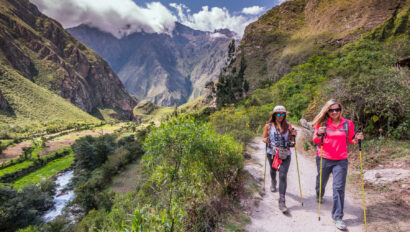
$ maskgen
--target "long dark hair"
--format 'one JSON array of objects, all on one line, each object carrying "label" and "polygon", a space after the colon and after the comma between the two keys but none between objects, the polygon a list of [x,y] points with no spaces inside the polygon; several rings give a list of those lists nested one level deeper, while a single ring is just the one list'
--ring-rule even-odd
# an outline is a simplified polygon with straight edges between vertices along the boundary
[{"label": "long dark hair", "polygon": [[[280,133],[282,134],[287,133],[285,132],[289,130],[289,125],[286,120],[286,115],[281,123]],[[272,113],[270,118],[267,123],[268,123],[268,124],[273,122],[276,129],[276,113]]]}]

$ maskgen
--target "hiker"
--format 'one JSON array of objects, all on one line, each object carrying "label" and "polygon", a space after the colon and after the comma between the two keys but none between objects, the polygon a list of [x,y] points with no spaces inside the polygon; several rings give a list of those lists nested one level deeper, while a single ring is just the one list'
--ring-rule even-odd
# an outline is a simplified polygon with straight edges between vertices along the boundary
[{"label": "hiker", "polygon": [[[330,99],[323,107],[318,115],[314,118],[313,123],[315,130],[313,137],[313,142],[318,145],[316,161],[318,173],[316,179],[316,198],[319,203],[320,163],[320,155],[322,154],[322,180],[321,197],[320,202],[323,202],[323,198],[327,182],[331,173],[333,174],[333,199],[332,218],[337,228],[341,230],[346,230],[346,225],[342,219],[344,214],[343,212],[346,180],[348,165],[348,143],[353,144],[357,144],[359,139],[363,140],[364,138],[363,133],[358,133],[355,135],[353,122],[342,117],[343,109],[342,105],[334,99]],[[321,150],[320,143],[323,136],[323,153]]]},{"label": "hiker", "polygon": [[[270,166],[271,186],[270,190],[273,192],[277,192],[276,185],[276,172],[279,171],[279,208],[284,214],[287,210],[285,202],[285,198],[287,183],[287,173],[290,165],[291,157],[291,153],[290,149],[291,143],[297,134],[296,130],[292,130],[292,125],[286,122],[286,115],[289,114],[284,106],[276,105],[270,114],[271,116],[264,128],[263,137],[263,142],[267,144],[268,147],[267,152],[267,156]],[[276,164],[280,163],[279,166]]]}]

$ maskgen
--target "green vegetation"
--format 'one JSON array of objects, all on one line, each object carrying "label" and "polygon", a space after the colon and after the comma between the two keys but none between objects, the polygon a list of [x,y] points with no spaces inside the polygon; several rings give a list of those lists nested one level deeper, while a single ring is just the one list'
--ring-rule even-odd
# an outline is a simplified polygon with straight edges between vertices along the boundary
[{"label": "green vegetation", "polygon": [[32,161],[31,165],[28,166],[24,165],[20,165],[25,163],[27,161],[23,161],[23,163],[19,163],[15,165],[12,165],[2,170],[1,171],[5,170],[9,170],[1,176],[0,177],[1,182],[7,182],[9,183],[29,173],[42,167],[48,163],[54,160],[58,159],[67,155],[70,154],[70,150],[65,149],[61,149],[61,150],[46,156],[42,157],[37,156],[37,158],[31,158],[31,155],[29,158],[21,159],[24,160]]},{"label": "green vegetation", "polygon": [[115,137],[112,135],[106,135],[96,138],[88,136],[77,140],[73,147],[75,155],[75,160],[74,171],[75,177],[73,181],[73,185],[77,186],[75,191],[76,197],[74,200],[75,203],[82,207],[85,212],[95,209],[101,209],[106,211],[110,210],[112,203],[112,194],[104,190],[109,186],[114,175],[128,164],[141,157],[143,152],[139,141],[135,140],[134,135],[122,138],[117,142],[114,141]]},{"label": "green vegetation", "polygon": [[23,187],[38,183],[40,183],[43,179],[47,179],[68,168],[73,164],[74,160],[74,155],[71,153],[70,155],[54,160],[50,162],[46,165],[39,169],[19,179],[14,182],[13,187],[17,188],[18,189],[22,189]]},{"label": "green vegetation", "polygon": [[[384,24],[377,28],[367,36],[343,47],[340,51],[330,54],[324,52],[309,58],[308,62],[295,67],[292,71],[270,87],[256,90],[249,96],[236,104],[235,110],[223,110],[210,116],[213,121],[219,121],[215,125],[221,128],[229,128],[236,119],[242,121],[231,128],[241,130],[241,125],[248,125],[255,133],[261,126],[257,124],[252,124],[253,120],[258,120],[262,123],[268,119],[268,113],[275,104],[285,105],[290,112],[288,120],[296,122],[302,117],[312,120],[314,115],[319,111],[324,102],[331,98],[339,99],[345,107],[344,116],[352,120],[359,126],[363,127],[366,133],[375,136],[380,128],[384,130],[390,136],[400,139],[409,138],[410,113],[408,105],[410,101],[408,81],[405,81],[409,74],[408,67],[397,70],[394,66],[395,62],[401,58],[410,56],[410,39],[408,34],[399,34],[404,30],[395,30],[391,37],[384,36],[373,40],[368,38],[376,31],[390,31],[387,26],[394,28],[402,28],[402,23],[408,16],[408,7],[388,22],[396,22]],[[265,116],[251,117],[259,112],[265,112]]]},{"label": "green vegetation", "polygon": [[96,138],[89,136],[84,137],[76,141],[77,142],[73,145],[73,149],[75,156],[75,172],[81,172],[83,171],[90,172],[99,167],[107,160],[109,154],[111,154],[115,149],[115,145],[114,141],[115,137],[111,135],[106,135]]},{"label": "green vegetation", "polygon": [[216,93],[217,100],[216,101],[218,109],[227,104],[233,103],[245,96],[249,89],[249,85],[248,81],[244,79],[244,76],[246,68],[246,64],[245,57],[242,52],[242,54],[238,72],[236,75],[236,69],[232,69],[232,74],[230,73],[227,74],[221,73],[217,82],[216,87],[211,86],[212,91]]},{"label": "green vegetation", "polygon": [[[171,120],[154,129],[148,136],[144,145],[145,154],[141,164],[141,180],[137,187],[137,191],[133,191],[123,196],[119,195],[114,198],[114,204],[108,212],[104,208],[90,211],[78,226],[79,231],[87,231],[93,228],[97,230],[116,231],[123,230],[138,231],[142,228],[148,231],[167,231],[171,230],[178,231],[186,230],[199,231],[204,230],[206,225],[214,228],[220,219],[221,206],[218,202],[222,196],[229,194],[231,183],[235,180],[237,171],[242,167],[242,152],[240,146],[231,137],[220,135],[212,131],[209,126],[196,122],[192,119],[179,117]],[[129,218],[130,213],[134,216]]]},{"label": "green vegetation", "polygon": [[31,160],[26,160],[26,161],[14,165],[0,170],[0,177],[6,174],[13,173],[22,169],[26,168],[30,166],[35,162]]},{"label": "green vegetation", "polygon": [[158,122],[166,119],[168,115],[173,114],[171,113],[175,110],[174,109],[173,107],[160,107],[151,102],[147,100],[146,100],[139,102],[137,106],[134,109],[134,116],[139,119],[140,119],[141,122],[147,122],[151,121]]},{"label": "green vegetation", "polygon": [[[12,112],[0,112],[0,128],[4,138],[15,138],[17,134],[39,134],[46,131],[48,125],[50,128],[54,125],[59,128],[67,128],[70,124],[79,123],[99,123],[100,121],[81,110],[57,95],[31,82],[13,70],[5,66],[0,65],[0,72],[2,73],[0,81],[0,89],[12,108]],[[55,132],[50,130],[47,132]]]},{"label": "green vegetation", "polygon": [[17,230],[18,228],[22,228],[27,226],[31,224],[37,224],[41,222],[39,215],[49,209],[53,206],[53,198],[49,192],[43,191],[39,188],[35,186],[29,186],[31,187],[26,187],[18,191],[15,189],[0,187],[0,194],[1,198],[0,205],[0,231],[11,232]]}]

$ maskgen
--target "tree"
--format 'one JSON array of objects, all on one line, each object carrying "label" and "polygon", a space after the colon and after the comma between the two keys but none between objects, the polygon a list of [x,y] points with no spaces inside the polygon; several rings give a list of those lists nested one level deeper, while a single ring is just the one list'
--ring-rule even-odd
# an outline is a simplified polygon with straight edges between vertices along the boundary
[{"label": "tree", "polygon": [[216,93],[217,99],[216,101],[218,109],[224,106],[224,105],[234,103],[239,100],[244,96],[245,96],[249,89],[249,83],[245,79],[246,62],[243,52],[242,54],[240,64],[239,71],[237,75],[233,75],[229,74],[225,75],[221,72],[217,86]]},{"label": "tree", "polygon": [[28,147],[24,147],[22,148],[25,160],[26,159],[32,158],[31,157],[33,150],[34,152],[34,147],[32,146]]},{"label": "tree", "polygon": [[109,154],[112,154],[116,146],[114,139],[114,136],[110,135],[104,135],[97,138],[91,137],[93,136],[88,136],[78,139],[73,146],[73,148],[75,159],[75,164],[74,171],[79,172],[82,170],[91,171],[100,166],[107,160]]}]

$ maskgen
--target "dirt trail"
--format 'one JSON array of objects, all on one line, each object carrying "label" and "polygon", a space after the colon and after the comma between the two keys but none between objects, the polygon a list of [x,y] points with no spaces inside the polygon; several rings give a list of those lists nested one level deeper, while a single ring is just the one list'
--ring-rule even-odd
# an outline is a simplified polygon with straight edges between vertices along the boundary
[{"label": "dirt trail", "polygon": [[[266,174],[266,178],[265,195],[261,197],[257,192],[253,199],[260,199],[259,204],[251,209],[250,216],[252,222],[246,228],[249,232],[281,231],[286,232],[313,231],[330,232],[339,231],[335,226],[331,218],[332,202],[332,179],[329,180],[324,197],[324,203],[321,208],[321,220],[318,222],[318,204],[316,201],[314,186],[317,172],[315,163],[308,159],[298,152],[298,157],[304,206],[301,206],[294,149],[292,149],[292,158],[290,167],[288,173],[288,179],[286,199],[286,204],[289,209],[289,213],[285,215],[280,212],[278,208],[278,200],[279,196],[278,192],[272,193],[269,189],[270,185],[269,166],[267,161]],[[261,142],[262,138],[255,138],[250,145],[248,151],[251,155],[251,159],[246,161],[245,168],[255,179],[260,180],[263,187],[263,182],[265,155],[265,144]],[[362,208],[360,202],[353,203],[352,197],[346,191],[344,210],[344,220],[350,232],[364,231],[363,214]]]}]

